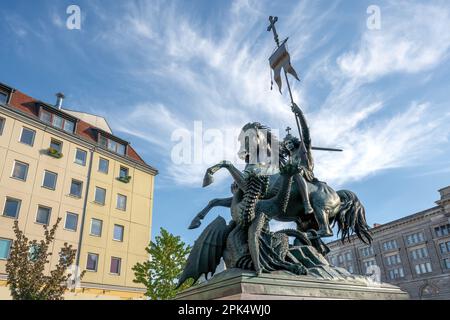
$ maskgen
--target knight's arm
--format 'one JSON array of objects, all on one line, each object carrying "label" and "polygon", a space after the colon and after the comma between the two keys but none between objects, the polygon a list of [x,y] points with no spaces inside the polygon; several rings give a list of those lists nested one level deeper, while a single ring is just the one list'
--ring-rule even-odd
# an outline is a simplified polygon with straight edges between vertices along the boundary
[{"label": "knight's arm", "polygon": [[306,148],[309,149],[311,148],[311,140],[309,127],[307,123],[306,119],[301,109],[295,104],[291,107],[296,116],[299,120],[301,126],[301,130],[302,138],[304,142]]}]

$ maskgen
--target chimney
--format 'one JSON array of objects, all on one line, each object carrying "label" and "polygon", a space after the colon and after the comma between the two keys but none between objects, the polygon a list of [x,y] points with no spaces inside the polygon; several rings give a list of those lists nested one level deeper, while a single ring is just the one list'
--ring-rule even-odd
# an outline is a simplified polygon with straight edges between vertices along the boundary
[{"label": "chimney", "polygon": [[60,110],[62,108],[62,104],[65,97],[63,93],[60,92],[56,94],[57,99],[55,107]]},{"label": "chimney", "polygon": [[373,225],[374,228],[382,226],[380,225],[382,224],[375,223]]}]

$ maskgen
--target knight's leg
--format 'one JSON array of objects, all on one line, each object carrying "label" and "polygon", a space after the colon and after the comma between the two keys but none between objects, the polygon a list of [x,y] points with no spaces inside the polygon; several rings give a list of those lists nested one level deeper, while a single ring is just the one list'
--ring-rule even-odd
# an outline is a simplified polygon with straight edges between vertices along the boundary
[{"label": "knight's leg", "polygon": [[296,174],[294,177],[295,180],[302,198],[304,202],[305,214],[310,214],[314,213],[314,211],[310,203],[308,193],[309,195],[308,188],[305,178],[300,174]]}]

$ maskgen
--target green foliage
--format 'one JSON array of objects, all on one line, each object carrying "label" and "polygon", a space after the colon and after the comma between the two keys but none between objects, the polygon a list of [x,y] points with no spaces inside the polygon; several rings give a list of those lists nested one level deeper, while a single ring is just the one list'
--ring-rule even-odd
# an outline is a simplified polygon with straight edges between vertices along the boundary
[{"label": "green foliage", "polygon": [[47,150],[48,155],[58,159],[63,157],[63,154],[61,153],[57,150],[51,147],[50,146]]},{"label": "green foliage", "polygon": [[124,177],[117,177],[117,180],[124,183],[129,183],[131,179],[131,176],[126,176]]},{"label": "green foliage", "polygon": [[176,289],[177,281],[182,272],[191,249],[191,247],[180,240],[179,236],[171,235],[166,229],[160,228],[160,235],[155,237],[155,242],[151,241],[146,250],[150,256],[150,260],[142,263],[138,263],[132,268],[135,273],[135,278],[134,282],[144,284],[147,289],[146,295],[153,300],[164,300],[173,299],[179,291],[186,289],[194,284],[191,280],[186,282],[178,289]]},{"label": "green foliage", "polygon": [[16,238],[13,243],[8,261],[6,265],[6,272],[8,276],[7,284],[14,300],[64,300],[63,295],[67,288],[67,281],[71,275],[66,273],[69,266],[71,266],[75,258],[76,250],[72,246],[65,243],[59,254],[60,259],[54,270],[48,274],[45,270],[51,256],[51,245],[55,237],[55,233],[61,218],[59,218],[54,226],[49,230],[47,226],[44,226],[44,240],[39,241],[35,240],[29,240],[19,228],[17,219],[14,223],[14,231]]}]

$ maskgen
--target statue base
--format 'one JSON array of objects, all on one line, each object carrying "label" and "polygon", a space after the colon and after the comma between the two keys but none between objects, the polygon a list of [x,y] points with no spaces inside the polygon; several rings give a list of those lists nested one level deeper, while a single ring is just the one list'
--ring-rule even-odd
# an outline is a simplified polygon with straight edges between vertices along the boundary
[{"label": "statue base", "polygon": [[229,269],[216,275],[209,280],[186,290],[177,295],[176,300],[402,300],[409,299],[408,294],[392,284],[374,282],[364,276],[353,276],[346,279],[334,279],[330,280],[317,278],[312,276],[298,276],[282,271],[258,276],[250,271],[239,269]]}]

